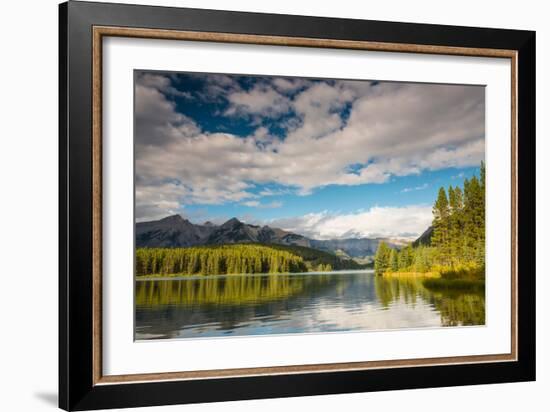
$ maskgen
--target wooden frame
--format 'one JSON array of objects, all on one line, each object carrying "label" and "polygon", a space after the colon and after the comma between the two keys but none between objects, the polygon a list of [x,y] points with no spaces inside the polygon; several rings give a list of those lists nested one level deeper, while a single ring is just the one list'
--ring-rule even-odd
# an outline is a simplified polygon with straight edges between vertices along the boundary
[{"label": "wooden frame", "polygon": [[[299,17],[109,4],[71,2],[60,5],[60,108],[60,406],[68,410],[288,396],[526,380],[534,380],[534,276],[522,277],[518,273],[534,273],[534,87],[534,32]],[[102,184],[101,161],[101,74],[102,40],[104,36],[133,37],[292,46],[315,47],[508,58],[512,63],[512,105],[511,109],[512,151],[512,297],[511,354],[312,365],[133,375],[102,376],[101,331],[101,188]],[[231,382],[232,391],[223,385]],[[520,257],[518,244],[522,245]]]}]

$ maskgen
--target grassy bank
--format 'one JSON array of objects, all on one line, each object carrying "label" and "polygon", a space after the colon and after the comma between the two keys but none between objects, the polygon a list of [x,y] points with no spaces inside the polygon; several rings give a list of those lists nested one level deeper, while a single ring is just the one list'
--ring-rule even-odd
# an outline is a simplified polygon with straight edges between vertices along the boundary
[{"label": "grassy bank", "polygon": [[483,291],[485,287],[485,272],[483,267],[473,266],[466,266],[449,267],[436,266],[430,271],[426,272],[404,271],[393,272],[388,270],[382,274],[383,277],[412,278],[423,278],[422,283],[424,287],[433,290],[450,290],[473,291]]},{"label": "grassy bank", "polygon": [[439,272],[421,272],[409,271],[397,272],[387,271],[382,274],[383,277],[414,278],[412,277],[425,278],[438,278],[441,276]]},{"label": "grassy bank", "polygon": [[483,291],[485,287],[485,271],[484,267],[474,266],[467,266],[463,265],[452,268],[440,268],[439,272],[440,276],[435,279],[424,279],[423,284],[426,288],[434,290],[452,290],[475,291]]},{"label": "grassy bank", "polygon": [[434,278],[423,279],[423,286],[429,289],[434,290],[450,290],[473,291],[483,291],[485,287],[485,280],[456,279]]},{"label": "grassy bank", "polygon": [[137,273],[136,278],[142,280],[152,280],[166,278],[176,278],[193,277],[202,276],[201,274],[181,273],[175,273],[161,274],[157,273],[155,274],[138,274]]}]

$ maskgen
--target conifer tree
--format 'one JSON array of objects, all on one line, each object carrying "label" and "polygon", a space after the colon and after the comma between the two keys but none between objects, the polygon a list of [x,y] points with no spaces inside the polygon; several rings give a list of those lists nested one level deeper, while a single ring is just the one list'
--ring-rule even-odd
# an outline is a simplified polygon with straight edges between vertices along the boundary
[{"label": "conifer tree", "polygon": [[485,266],[485,221],[486,217],[485,213],[486,201],[486,193],[485,178],[486,172],[485,168],[485,164],[482,160],[480,171],[480,186],[481,198],[479,207],[480,221],[481,229],[480,227],[479,235],[476,260],[479,265],[483,267]]},{"label": "conifer tree", "polygon": [[375,272],[378,274],[382,274],[388,270],[390,266],[390,248],[385,242],[381,241],[378,246],[378,248],[375,256],[374,261]]},{"label": "conifer tree", "polygon": [[479,179],[475,175],[471,179],[464,181],[464,257],[467,262],[475,262],[479,264],[484,264],[477,250],[484,245],[485,233],[485,196]]},{"label": "conifer tree", "polygon": [[462,190],[458,186],[454,188],[450,185],[449,190],[449,206],[450,210],[449,223],[449,233],[450,239],[449,244],[449,250],[451,258],[451,265],[457,264],[458,262],[462,260],[463,238],[463,199]]},{"label": "conifer tree", "polygon": [[[282,250],[272,247],[260,245],[223,245],[219,246],[211,246],[184,248],[141,248],[136,251],[136,275],[157,274],[208,274],[212,275],[230,273],[276,273],[305,271],[307,268],[301,256],[293,254],[291,250]],[[332,267],[327,263],[324,268]]]},{"label": "conifer tree", "polygon": [[395,249],[391,249],[390,256],[389,261],[390,259],[390,265],[391,271],[396,272],[399,270],[399,262],[398,253]]},{"label": "conifer tree", "polygon": [[414,257],[414,250],[411,244],[410,244],[400,250],[399,255],[399,270],[405,270],[405,271],[409,269],[413,263]]},{"label": "conifer tree", "polygon": [[383,273],[388,270],[395,270],[397,257],[397,270],[403,272],[410,271],[423,273],[432,270],[436,265],[451,269],[464,266],[469,270],[476,270],[483,269],[485,265],[485,179],[486,174],[485,163],[481,162],[479,177],[464,178],[463,188],[450,186],[447,191],[442,187],[438,190],[438,195],[433,207],[432,233],[430,246],[419,245],[413,248],[411,244],[393,253],[386,244],[381,242],[375,256],[375,273]]},{"label": "conifer tree", "polygon": [[449,204],[445,190],[442,186],[438,193],[438,197],[433,208],[433,227],[432,244],[438,251],[439,256],[438,257],[442,264],[447,264],[449,260],[449,239],[450,241],[449,232]]}]

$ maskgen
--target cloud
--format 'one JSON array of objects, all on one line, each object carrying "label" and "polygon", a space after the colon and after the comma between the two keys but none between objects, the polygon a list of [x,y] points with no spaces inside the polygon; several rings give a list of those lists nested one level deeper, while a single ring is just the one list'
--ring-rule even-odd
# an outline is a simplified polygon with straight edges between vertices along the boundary
[{"label": "cloud", "polygon": [[402,238],[410,240],[414,240],[431,225],[432,217],[432,207],[425,205],[412,205],[403,207],[373,207],[368,210],[345,214],[339,214],[327,212],[313,213],[291,218],[277,219],[269,222],[269,226],[278,227],[316,239],[336,239],[340,238],[379,237]]},{"label": "cloud", "polygon": [[253,200],[251,201],[247,201],[242,203],[242,205],[249,207],[253,207],[257,208],[266,209],[278,208],[282,207],[283,203],[280,201],[275,201],[268,203],[261,203],[258,201]]},{"label": "cloud", "polygon": [[429,187],[430,186],[426,183],[423,184],[415,187],[408,187],[401,190],[401,193],[407,193],[412,191],[416,191],[423,190]]},{"label": "cloud", "polygon": [[196,73],[191,75],[187,75],[191,78],[203,81],[205,85],[203,90],[197,93],[200,98],[201,99],[208,102],[220,102],[225,100],[228,94],[241,90],[241,86],[235,79],[235,77],[223,74],[204,74]]},{"label": "cloud", "polygon": [[249,207],[258,207],[260,206],[260,202],[258,201],[246,201],[248,202],[243,202],[242,205]]},{"label": "cloud", "polygon": [[135,212],[137,221],[146,221],[153,220],[177,213],[181,213],[182,205],[182,200],[188,193],[188,189],[181,185],[173,183],[166,183],[162,184],[149,186],[136,184],[135,198],[136,208]]},{"label": "cloud", "polygon": [[262,207],[269,208],[280,208],[283,206],[283,202],[279,201],[275,201],[265,204],[263,204]]},{"label": "cloud", "polygon": [[162,147],[171,143],[175,143],[185,137],[196,135],[200,130],[193,120],[186,116],[176,111],[175,103],[167,99],[167,95],[172,88],[169,84],[170,80],[166,77],[160,76],[139,76],[136,82],[135,89],[135,143],[138,145],[153,145]]},{"label": "cloud", "polygon": [[[453,167],[477,166],[484,157],[484,87],[476,86],[361,82],[357,81],[306,81],[283,78],[260,79],[245,90],[231,75],[196,75],[204,80],[204,96],[226,103],[222,111],[225,116],[246,119],[256,126],[249,135],[205,132],[198,121],[177,111],[169,97],[174,84],[166,82],[170,78],[142,77],[136,84],[136,178],[138,190],[164,191],[158,198],[149,198],[139,203],[140,207],[159,207],[162,198],[180,202],[180,205],[259,201],[269,193],[255,194],[251,189],[258,184],[272,184],[296,194],[307,195],[318,188],[330,185],[384,184],[393,176],[417,175],[424,171]],[[269,125],[276,125],[283,129],[282,135],[272,136]],[[165,182],[179,182],[185,189],[174,189]],[[205,106],[204,110],[214,110],[220,103],[215,106]]]},{"label": "cloud", "polygon": [[188,98],[192,98],[192,94],[189,92],[179,90],[172,86],[171,79],[167,76],[158,74],[148,73],[138,73],[136,83],[144,87],[149,88],[155,89],[160,91],[166,95],[170,95]]},{"label": "cloud", "polygon": [[258,193],[259,196],[281,196],[285,195],[294,194],[295,192],[287,188],[276,188],[278,189],[265,188]]},{"label": "cloud", "polygon": [[273,86],[279,91],[285,93],[291,93],[304,88],[311,83],[305,79],[293,78],[274,78],[272,81]]},{"label": "cloud", "polygon": [[266,117],[277,117],[289,111],[290,107],[290,100],[268,85],[260,83],[254,86],[251,90],[245,91],[238,91],[228,94],[227,98],[230,103],[224,114],[230,116],[234,114],[244,116],[250,115]]}]

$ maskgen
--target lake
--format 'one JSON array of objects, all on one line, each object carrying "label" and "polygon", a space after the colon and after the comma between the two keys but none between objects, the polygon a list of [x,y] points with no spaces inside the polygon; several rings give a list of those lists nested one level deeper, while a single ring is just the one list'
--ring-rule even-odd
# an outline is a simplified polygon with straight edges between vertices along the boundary
[{"label": "lake", "polygon": [[420,278],[387,278],[374,275],[373,271],[343,271],[325,273],[208,276],[185,279],[136,280],[136,301],[135,340],[193,338],[208,337],[379,330],[392,329],[481,325],[485,324],[485,298],[483,293],[452,291],[431,291],[424,287]]}]

